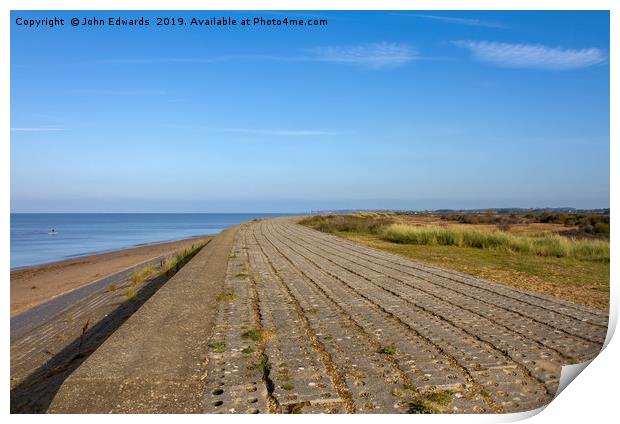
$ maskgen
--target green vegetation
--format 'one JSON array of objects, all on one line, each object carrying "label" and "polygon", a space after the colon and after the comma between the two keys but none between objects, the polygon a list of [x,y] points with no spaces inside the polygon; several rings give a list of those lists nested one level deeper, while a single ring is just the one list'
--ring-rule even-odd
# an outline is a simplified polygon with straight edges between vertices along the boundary
[{"label": "green vegetation", "polygon": [[413,401],[408,403],[408,408],[407,413],[412,414],[436,414],[441,412],[430,407],[426,402],[422,401]]},{"label": "green vegetation", "polygon": [[404,396],[404,392],[399,388],[396,387],[392,389],[391,394],[396,397],[402,397]]},{"label": "green vegetation", "polygon": [[414,393],[418,391],[416,387],[414,385],[406,383],[407,384],[403,384],[403,389],[408,390],[414,392]]},{"label": "green vegetation", "polygon": [[255,350],[255,349],[249,346],[242,349],[241,352],[245,354],[250,354],[254,352]]},{"label": "green vegetation", "polygon": [[[607,310],[609,305],[610,267],[610,253],[609,241],[603,238],[565,237],[569,232],[556,224],[535,223],[504,231],[474,224],[469,228],[459,221],[453,224],[437,215],[369,214],[334,215],[306,218],[301,223],[355,242],[423,262],[512,286],[545,294]],[[551,220],[539,214],[532,218],[524,218],[538,221]],[[606,215],[593,213],[594,219],[604,220]],[[484,217],[491,219],[489,214],[466,214]]]},{"label": "green vegetation", "polygon": [[219,296],[215,299],[219,302],[228,302],[237,300],[237,298],[236,294],[232,293],[227,293]]},{"label": "green vegetation", "polygon": [[490,393],[485,390],[481,390],[480,393],[481,396],[487,399],[490,399],[491,397]]},{"label": "green vegetation", "polygon": [[237,273],[235,277],[247,277],[250,275],[246,272],[239,272],[241,273]]},{"label": "green vegetation", "polygon": [[439,405],[439,408],[445,409],[451,402],[455,393],[450,390],[444,390],[442,391],[427,393],[421,396],[416,394],[413,401],[407,403],[408,408],[407,412],[411,414],[435,414],[442,412],[434,406]]},{"label": "green vegetation", "polygon": [[136,285],[143,282],[143,281],[154,273],[154,270],[152,266],[147,266],[132,275],[131,279],[132,285]]},{"label": "green vegetation", "polygon": [[394,355],[397,351],[396,347],[391,345],[390,346],[386,346],[381,348],[378,352],[384,354],[389,355]]},{"label": "green vegetation", "polygon": [[253,369],[257,369],[264,373],[266,373],[270,371],[271,369],[271,364],[268,362],[264,360],[252,366]]},{"label": "green vegetation", "polygon": [[225,343],[221,342],[216,342],[218,343],[209,344],[209,347],[213,349],[214,351],[218,353],[222,353],[225,351],[226,345]]},{"label": "green vegetation", "polygon": [[311,308],[307,309],[307,312],[311,314],[315,314],[319,311],[318,310],[317,308]]},{"label": "green vegetation", "polygon": [[134,286],[131,286],[127,287],[125,294],[126,299],[129,301],[133,302],[137,300],[137,291],[135,287]]},{"label": "green vegetation", "polygon": [[256,329],[246,331],[241,335],[242,339],[250,339],[256,342],[262,341],[263,339],[263,335],[261,331]]},{"label": "green vegetation", "polygon": [[450,390],[445,390],[441,391],[428,393],[423,396],[426,400],[440,405],[445,406],[449,405],[453,398],[454,392]]},{"label": "green vegetation", "polygon": [[289,407],[289,410],[291,414],[303,414],[303,406],[306,406],[303,404],[293,404],[293,406]]},{"label": "green vegetation", "polygon": [[350,232],[363,233],[378,234],[382,228],[394,222],[393,220],[378,214],[357,214],[355,215],[337,215],[315,216],[302,219],[299,223],[323,232],[331,233],[342,232]]},{"label": "green vegetation", "polygon": [[115,284],[110,284],[107,289],[108,292],[115,292],[117,289],[117,285]]},{"label": "green vegetation", "polygon": [[569,213],[563,212],[529,212],[520,214],[514,213],[497,213],[494,211],[490,210],[483,213],[448,213],[440,215],[442,220],[453,221],[466,224],[493,224],[498,226],[498,228],[508,228],[510,225],[540,223],[564,225],[566,227],[576,227],[576,229],[570,231],[570,235],[585,237],[594,237],[609,238],[610,234],[610,213],[582,212]]},{"label": "green vegetation", "polygon": [[[161,262],[160,266],[159,275],[172,276],[196,254],[206,243],[202,243],[198,245],[192,245],[191,248],[185,249],[174,256]],[[157,275],[153,267],[149,265],[134,273],[131,278],[131,284],[125,289],[125,296],[127,300],[133,302],[137,300],[138,292],[136,286],[149,278]],[[107,289],[108,292],[114,292],[118,288],[116,284],[111,284]]]},{"label": "green vegetation", "polygon": [[206,243],[203,242],[197,245],[193,245],[189,248],[183,250],[172,257],[167,259],[162,263],[160,271],[161,274],[170,276],[175,274],[178,270],[193,258],[202,248]]},{"label": "green vegetation", "polygon": [[546,234],[538,236],[519,236],[501,231],[496,231],[429,226],[425,227],[420,227],[398,224],[392,224],[382,230],[380,238],[387,241],[404,244],[454,246],[493,250],[498,250],[542,256],[569,257],[585,260],[598,260],[609,261],[610,255],[610,243],[602,240],[571,239],[555,234]]},{"label": "green vegetation", "polygon": [[289,391],[294,389],[294,386],[292,384],[286,383],[286,384],[281,385],[282,389]]}]

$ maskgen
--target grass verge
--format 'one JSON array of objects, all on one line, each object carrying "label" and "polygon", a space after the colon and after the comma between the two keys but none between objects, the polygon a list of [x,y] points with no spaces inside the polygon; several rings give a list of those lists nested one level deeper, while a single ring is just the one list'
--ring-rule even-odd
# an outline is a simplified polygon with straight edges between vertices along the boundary
[{"label": "grass verge", "polygon": [[389,242],[369,234],[339,233],[339,236],[352,241],[432,265],[461,272],[502,284],[549,295],[594,307],[603,310],[609,310],[610,263],[602,261],[585,261],[572,258],[547,257],[532,255],[525,255],[507,251],[477,249],[454,246],[426,245],[408,245]]},{"label": "grass verge", "polygon": [[562,257],[567,257],[586,260],[595,260],[610,261],[610,247],[609,242],[602,240],[572,239],[555,234],[546,234],[535,236],[520,236],[501,231],[477,230],[472,230],[460,228],[440,227],[433,226],[421,227],[399,224],[392,224],[382,229],[379,233],[382,240],[403,244],[452,246],[492,250],[496,250],[541,256]]},{"label": "grass verge", "polygon": [[[469,229],[456,226],[450,227],[398,225],[386,214],[343,215],[312,217],[301,220],[301,224],[362,244],[432,265],[461,272],[510,286],[541,293],[608,311],[609,305],[610,270],[609,253],[609,244],[608,240],[574,239],[551,233],[526,235],[494,230]],[[353,224],[346,223],[350,215]],[[383,223],[377,226],[372,223],[377,221]]]}]

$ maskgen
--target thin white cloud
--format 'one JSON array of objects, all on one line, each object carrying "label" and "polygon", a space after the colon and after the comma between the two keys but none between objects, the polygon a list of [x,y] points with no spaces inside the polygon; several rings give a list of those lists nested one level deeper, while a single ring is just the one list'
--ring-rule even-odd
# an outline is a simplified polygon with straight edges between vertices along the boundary
[{"label": "thin white cloud", "polygon": [[516,44],[481,41],[453,41],[454,45],[468,49],[476,60],[504,67],[540,69],[547,70],[568,70],[589,67],[603,62],[607,59],[601,50],[597,48],[575,49],[565,49],[540,45]]},{"label": "thin white cloud", "polygon": [[50,132],[59,131],[63,131],[66,130],[62,128],[40,127],[12,127],[10,132]]},{"label": "thin white cloud", "polygon": [[466,18],[462,18],[442,16],[435,15],[417,14],[393,13],[392,15],[398,16],[402,16],[419,18],[423,19],[439,21],[444,23],[462,25],[482,27],[495,28],[508,28],[503,24],[498,22],[488,21],[478,19]]},{"label": "thin white cloud", "polygon": [[347,46],[334,46],[322,47],[311,50],[314,55],[308,58],[308,60],[336,63],[359,65],[372,68],[400,67],[406,64],[417,58],[413,49],[410,45],[395,43],[381,42],[367,44]]},{"label": "thin white cloud", "polygon": [[179,57],[157,58],[139,58],[100,60],[88,63],[86,65],[106,64],[113,65],[177,64],[205,64],[235,61],[268,61],[291,62],[320,62],[357,65],[372,68],[386,68],[402,66],[416,59],[420,59],[413,48],[407,44],[383,42],[355,45],[319,47],[305,50],[305,54],[299,55],[230,55],[206,57]]},{"label": "thin white cloud", "polygon": [[321,136],[340,135],[347,134],[346,132],[314,130],[300,130],[278,129],[259,129],[237,128],[223,128],[214,130],[220,132],[239,133],[257,135],[280,136],[296,137],[313,136]]}]

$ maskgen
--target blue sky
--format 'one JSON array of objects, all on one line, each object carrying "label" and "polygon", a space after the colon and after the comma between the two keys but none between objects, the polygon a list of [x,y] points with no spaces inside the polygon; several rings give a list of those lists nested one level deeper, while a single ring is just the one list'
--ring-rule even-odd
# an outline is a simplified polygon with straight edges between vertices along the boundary
[{"label": "blue sky", "polygon": [[[104,12],[12,12],[11,45],[11,211],[16,212],[284,212],[351,208],[408,209],[571,206],[582,208],[609,207],[609,16],[607,12],[482,12],[478,11],[304,12],[329,19],[327,27],[158,28],[153,25],[155,16],[224,16],[279,18],[309,18],[298,12],[187,12]],[[66,27],[30,29],[15,25],[16,17],[39,18],[57,15],[65,18],[91,16],[149,17],[152,26],[134,29]]]}]

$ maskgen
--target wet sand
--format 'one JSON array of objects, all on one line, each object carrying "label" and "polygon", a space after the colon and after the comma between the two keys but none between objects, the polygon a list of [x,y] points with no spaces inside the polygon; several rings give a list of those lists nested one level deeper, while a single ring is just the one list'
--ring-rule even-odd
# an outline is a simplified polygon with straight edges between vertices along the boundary
[{"label": "wet sand", "polygon": [[17,314],[60,295],[136,265],[169,253],[187,248],[210,237],[203,237],[186,239],[170,242],[152,244],[110,252],[87,256],[46,264],[11,271],[11,316]]}]

